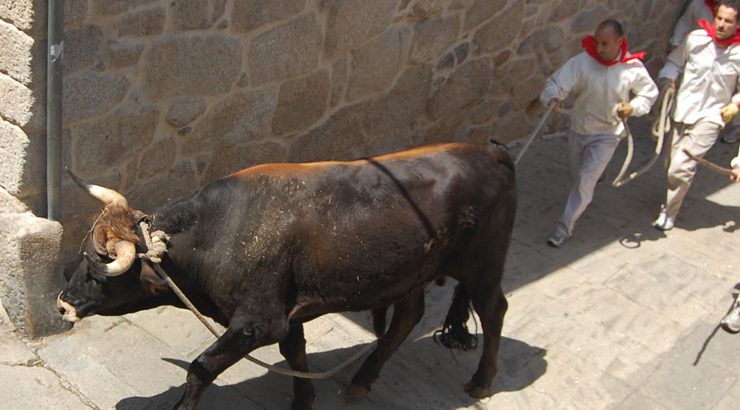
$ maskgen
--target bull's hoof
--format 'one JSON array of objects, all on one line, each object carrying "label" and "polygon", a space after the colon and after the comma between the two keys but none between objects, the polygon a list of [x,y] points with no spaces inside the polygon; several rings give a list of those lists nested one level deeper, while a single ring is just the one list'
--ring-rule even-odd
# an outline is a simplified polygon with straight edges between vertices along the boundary
[{"label": "bull's hoof", "polygon": [[293,401],[291,408],[293,410],[312,410],[312,402],[298,401]]},{"label": "bull's hoof", "polygon": [[350,384],[345,390],[345,395],[351,398],[357,398],[364,397],[368,395],[370,391],[370,389],[366,387],[354,384]]},{"label": "bull's hoof", "polygon": [[433,337],[434,341],[441,344],[450,349],[457,349],[465,351],[476,350],[478,341],[476,337],[467,332],[464,328],[445,328],[434,332]]},{"label": "bull's hoof", "polygon": [[476,386],[473,382],[469,382],[469,383],[465,385],[465,392],[471,397],[475,399],[481,399],[493,396],[493,390],[489,387],[482,387]]}]

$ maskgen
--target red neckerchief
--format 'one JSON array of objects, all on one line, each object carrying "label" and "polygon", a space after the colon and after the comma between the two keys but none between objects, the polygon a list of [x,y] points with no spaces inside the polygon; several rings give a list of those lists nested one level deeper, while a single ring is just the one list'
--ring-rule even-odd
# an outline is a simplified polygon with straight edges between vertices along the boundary
[{"label": "red neckerchief", "polygon": [[716,5],[713,0],[704,0],[705,5],[712,11],[713,16],[716,16]]},{"label": "red neckerchief", "polygon": [[627,48],[627,42],[624,38],[620,44],[620,58],[616,60],[608,61],[603,60],[598,54],[596,50],[596,41],[594,36],[590,35],[583,38],[581,42],[582,47],[591,57],[604,66],[610,67],[619,63],[625,63],[634,59],[640,60],[644,59],[647,54],[645,51],[632,54],[628,53]]},{"label": "red neckerchief", "polygon": [[698,21],[699,26],[704,29],[713,40],[715,44],[721,47],[728,47],[728,46],[740,44],[740,31],[736,32],[734,36],[730,38],[726,39],[718,39],[716,36],[714,25],[703,19]]}]

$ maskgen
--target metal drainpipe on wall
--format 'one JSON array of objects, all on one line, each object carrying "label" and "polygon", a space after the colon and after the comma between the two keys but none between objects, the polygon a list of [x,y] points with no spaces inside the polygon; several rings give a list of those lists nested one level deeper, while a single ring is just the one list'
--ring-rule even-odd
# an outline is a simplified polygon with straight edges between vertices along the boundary
[{"label": "metal drainpipe on wall", "polygon": [[46,111],[47,129],[46,152],[47,165],[46,174],[47,218],[51,220],[59,220],[61,216],[61,176],[62,154],[61,146],[62,130],[62,91],[63,69],[63,0],[48,0],[47,39],[48,48],[47,59],[47,100]]}]

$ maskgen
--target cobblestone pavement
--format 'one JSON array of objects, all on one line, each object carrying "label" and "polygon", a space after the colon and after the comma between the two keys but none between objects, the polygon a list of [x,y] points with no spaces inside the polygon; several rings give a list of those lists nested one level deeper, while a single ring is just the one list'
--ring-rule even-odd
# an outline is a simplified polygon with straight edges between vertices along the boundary
[{"label": "cobblestone pavement", "polygon": [[[499,374],[494,383],[495,396],[479,402],[468,398],[461,388],[473,372],[480,352],[450,352],[435,344],[430,336],[442,321],[451,297],[452,283],[428,289],[426,314],[411,336],[387,365],[367,399],[348,400],[341,394],[357,364],[327,380],[316,382],[317,398],[314,408],[382,409],[713,409],[735,409],[740,398],[740,337],[720,330],[705,344],[732,301],[730,289],[740,279],[737,226],[740,186],[732,185],[723,177],[701,169],[674,230],[662,234],[650,226],[664,194],[664,180],[659,165],[641,178],[617,190],[605,182],[598,187],[593,204],[578,223],[574,238],[559,250],[544,245],[563,207],[568,188],[565,138],[554,138],[533,144],[520,163],[518,173],[520,205],[504,284],[510,302],[499,359]],[[213,338],[190,313],[166,307],[116,318],[86,318],[70,332],[28,343],[17,339],[4,319],[0,339],[0,409],[80,408],[153,409],[171,406],[183,391],[186,364],[211,343]],[[292,382],[242,361],[219,377],[203,396],[201,409],[261,409],[290,408]],[[328,315],[306,325],[310,366],[316,371],[329,369],[373,339],[367,313]],[[643,122],[633,124],[637,140],[636,165],[645,160],[652,148]],[[734,154],[737,145],[718,143],[708,158],[725,165]],[[286,365],[274,346],[255,351],[255,356],[272,363]],[[607,172],[607,182],[614,177],[624,155],[624,143]]]}]

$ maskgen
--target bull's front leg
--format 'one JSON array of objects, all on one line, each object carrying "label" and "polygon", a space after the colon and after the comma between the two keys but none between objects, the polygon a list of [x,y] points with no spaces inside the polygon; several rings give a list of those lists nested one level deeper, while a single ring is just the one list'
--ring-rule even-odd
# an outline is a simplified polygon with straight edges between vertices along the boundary
[{"label": "bull's front leg", "polygon": [[[308,372],[308,367],[305,346],[306,342],[302,323],[290,327],[290,331],[286,337],[279,342],[280,351],[292,369],[297,371]],[[311,409],[315,396],[315,391],[312,381],[309,379],[293,377],[294,393],[294,398],[292,406],[293,410],[304,410]]]},{"label": "bull's front leg", "polygon": [[194,360],[189,367],[186,382],[186,388],[182,397],[174,408],[181,410],[191,410],[195,409],[201,394],[213,381],[220,374],[247,354],[257,348],[273,343],[283,338],[288,331],[286,319],[279,320],[277,324],[268,325],[264,320],[239,319],[237,313],[224,334],[205,351]]}]

